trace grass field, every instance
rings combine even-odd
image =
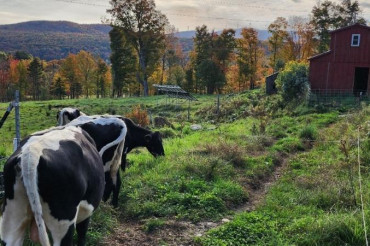
[[[216,113],[216,96],[198,96],[199,101],[191,103],[191,118],[187,120],[187,103],[166,105],[166,99],[162,96],[143,98],[113,99],[88,99],[22,103],[21,114],[22,136],[55,125],[57,109],[68,106],[77,107],[87,114],[128,114],[135,105],[140,105],[148,111],[152,117],[165,116],[174,126],[158,129],[165,137],[164,144],[166,156],[155,159],[144,149],[135,150],[128,156],[129,166],[122,178],[123,186],[120,196],[119,209],[113,210],[108,204],[103,204],[94,215],[89,232],[89,245],[96,245],[113,233],[112,229],[123,220],[144,222],[143,230],[149,233],[158,230],[170,219],[189,221],[195,223],[206,221],[219,221],[226,216],[235,217],[232,221],[212,230],[206,235],[196,238],[195,242],[200,245],[364,245],[365,238],[363,233],[357,169],[357,130],[360,125],[360,159],[362,163],[363,187],[366,221],[370,223],[369,203],[370,185],[368,170],[370,163],[369,123],[370,117],[369,107],[363,104],[361,108],[341,107],[330,108],[284,105],[278,96],[266,97],[260,90],[221,98],[221,107]],[[261,187],[268,178],[282,165],[286,166],[279,180],[272,185],[263,201],[254,211],[235,214],[236,209],[249,202],[251,192]],[[0,132],[0,156],[9,156],[12,151],[11,143],[14,135],[13,113]],[[202,124],[202,130],[194,131],[189,128],[192,123]],[[5,111],[7,104],[0,104],[0,112]],[[339,140],[346,140],[343,146]]]

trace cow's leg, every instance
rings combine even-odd
[[[121,187],[122,181],[121,183],[120,173],[118,169],[117,174],[117,176],[116,183],[114,187],[113,192],[112,202],[111,202],[114,208],[115,206],[115,209],[118,205],[118,200],[119,192]]]
[[[77,245],[80,246],[84,246],[86,242],[86,236],[88,228],[90,218],[88,218],[83,221],[79,223],[76,225],[76,229],[78,237],[78,241]]]
[[[24,237],[26,229],[29,227],[31,221],[32,215],[29,205],[29,203],[24,186],[20,178],[16,178],[14,186],[14,195],[13,200],[5,197],[6,201],[6,205],[4,208],[0,226],[1,238],[3,242],[3,245],[20,246],[23,244]]]
[[[70,225],[67,232],[63,238],[62,239],[59,245],[59,243],[54,242],[54,246],[72,246],[73,244],[73,236],[74,228],[74,224],[73,224],[71,225]]]

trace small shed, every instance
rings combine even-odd
[[[330,33],[331,37],[330,50],[309,58],[310,63],[309,78],[312,93],[341,94],[369,95],[370,91],[370,27],[365,25],[355,24],[339,29],[335,30]]]
[[[266,77],[265,82],[266,80],[266,94],[269,95],[277,93],[277,89],[276,86],[275,81],[279,73],[277,72],[271,75]]]

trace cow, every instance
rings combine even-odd
[[[133,149],[139,147],[146,147],[147,149],[154,157],[163,156],[165,155],[161,136],[159,132],[153,132],[137,125],[131,120],[117,115],[98,115],[88,116],[77,109],[68,108],[69,115],[75,115],[82,114],[78,118],[78,120],[85,121],[89,119],[106,118],[117,118],[122,120],[126,123],[127,131],[123,155],[122,154],[121,168],[124,172],[126,167],[126,158],[128,153]],[[119,172],[117,172],[116,184],[111,184],[111,188],[112,189],[106,189],[103,199],[104,201],[108,200],[110,195],[109,190],[114,193],[111,202],[114,207],[118,207],[118,197],[120,188],[122,184],[121,181]],[[69,119],[73,120],[73,117],[66,117],[63,122],[59,121],[58,123],[61,125],[69,123]],[[57,115],[62,115],[67,110],[63,109]],[[103,162],[106,162],[104,155],[103,157]],[[111,152],[113,150],[108,150],[107,153]],[[110,184],[108,183],[105,185],[109,186]],[[78,111],[80,113],[73,113]]]
[[[57,121],[59,126],[65,125],[80,116],[82,116],[86,115],[79,110],[74,108],[70,108],[66,107],[68,108],[64,108],[58,112],[57,117]]]
[[[13,163],[13,167],[21,160],[26,158],[17,155],[24,153],[23,149],[27,149],[28,143],[34,142],[38,149],[40,164],[35,164],[37,167],[37,172],[42,172],[46,180],[41,183],[39,174],[38,179],[39,187],[36,187],[40,192],[42,202],[46,202],[46,208],[42,207],[43,214],[52,214],[47,218],[46,225],[50,231],[56,230],[53,237],[54,245],[71,245],[69,238],[70,230],[73,235],[73,228],[69,227],[66,236],[61,238],[61,232],[54,228],[64,228],[63,225],[68,222],[75,223],[78,235],[78,245],[84,245],[88,221],[82,221],[76,216],[66,222],[64,219],[65,214],[63,209],[66,208],[68,213],[73,210],[65,204],[72,201],[75,206],[81,206],[73,200],[81,193],[77,186],[87,187],[95,182],[101,186],[101,191],[96,191],[88,190],[88,194],[93,193],[97,194],[96,200],[100,201],[105,192],[110,192],[111,187],[104,183],[115,183],[121,161],[125,138],[127,131],[126,124],[121,120],[116,118],[100,119],[88,119],[83,121],[75,122],[67,126],[53,128],[45,131],[38,132],[23,140],[21,144],[21,151],[17,151],[14,158],[11,157],[8,162]],[[22,245],[24,231],[15,232],[16,237],[6,236],[13,230],[7,229],[6,222],[1,224],[1,236],[6,244],[13,245]],[[14,191],[9,193],[9,198],[17,201],[9,205],[5,205],[3,211],[10,211],[6,217],[6,221],[12,221],[11,218],[19,206],[23,209],[17,202],[27,189],[24,188],[20,195],[15,196]],[[60,136],[59,131],[63,133],[62,129],[75,129],[79,129],[88,140],[94,144],[94,151],[97,153],[92,153],[91,147],[87,146],[86,141],[75,140],[75,136],[69,132]],[[85,157],[87,162],[92,158],[99,163],[101,171],[99,175],[90,170],[85,171],[80,167],[84,162]],[[36,223],[39,227],[40,240],[43,246],[48,244],[42,235],[45,230],[36,218]],[[88,206],[88,210],[82,206],[82,214],[90,214],[97,205]],[[62,200],[55,198],[66,189],[70,194],[64,195]],[[53,165],[57,165],[56,170],[60,176],[60,181],[53,170],[49,170]],[[104,165],[102,157],[106,155],[110,160],[108,165]],[[4,175],[6,179],[12,179],[12,173],[6,174],[4,167]],[[52,150],[57,149],[58,151],[49,153],[48,150],[51,146]],[[29,220],[17,225],[26,226]],[[63,147],[56,148],[58,141],[65,144],[58,144]],[[80,183],[72,178],[81,179]],[[72,184],[72,186],[68,185],[64,188],[65,183]],[[27,200],[21,199],[22,204]],[[48,168],[40,168],[44,165]],[[52,183],[57,180],[59,183]],[[51,139],[55,139],[55,144]],[[110,153],[106,153],[109,148]],[[42,189],[46,190],[43,194]],[[47,160],[42,163],[41,160]],[[7,191],[4,192],[6,197]],[[83,174],[79,174],[82,170]]]
[[[0,235],[3,245],[22,246],[26,229],[31,227],[30,232],[31,239],[40,242],[42,246],[50,246],[47,230],[49,230],[53,241],[53,245],[72,245],[74,229],[76,228],[79,246],[85,245],[86,234],[90,217],[101,201],[104,190],[104,173],[102,160],[97,149],[94,141],[87,132],[80,127],[71,126],[55,128],[34,134],[22,141],[19,149],[13,153],[4,166],[4,179],[5,195],[2,210],[2,217],[0,227]]]
[[[113,192],[114,196],[112,200],[112,205],[117,208],[118,202],[118,194],[121,184],[119,173],[119,167],[120,169],[123,154],[125,139],[127,132],[127,127],[123,120],[113,117],[97,117],[93,118],[85,116],[82,116],[70,122],[65,126],[79,126],[87,132],[94,140],[100,155],[102,157],[105,175],[105,188],[103,197],[103,201],[107,201],[109,198],[111,193]]]

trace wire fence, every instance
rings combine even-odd
[[[322,89],[318,89],[316,90],[312,90],[309,99],[309,105],[324,105],[331,106],[354,105],[359,104],[362,102],[370,102],[370,98],[365,91],[356,91],[341,89],[326,90]]]

